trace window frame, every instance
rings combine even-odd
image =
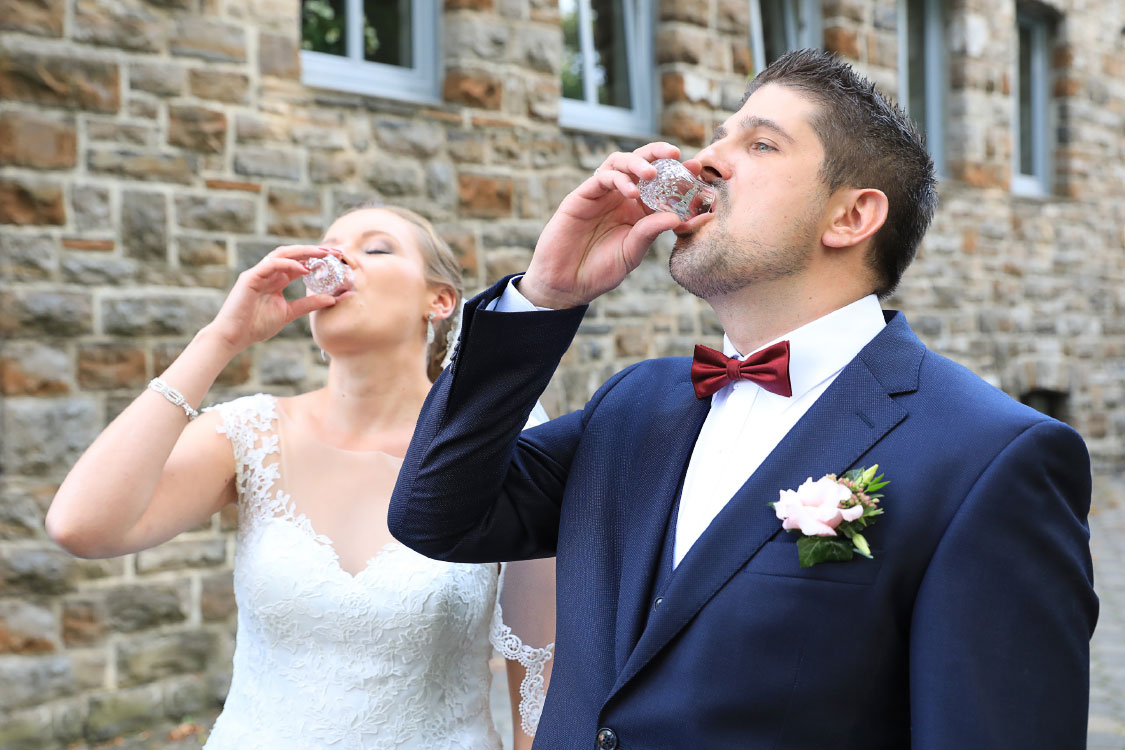
[[[648,137],[654,134],[655,103],[658,97],[653,49],[654,16],[651,3],[644,0],[623,0],[627,52],[625,56],[628,65],[630,100],[634,106],[626,108],[596,103],[596,87],[590,72],[593,68],[594,53],[590,17],[590,0],[576,0],[579,13],[579,42],[582,53],[584,101],[560,96],[558,120],[560,127],[619,136]]]
[[[1069,421],[1070,413],[1070,402],[1069,393],[1062,391],[1037,387],[1024,392],[1019,395],[1020,402],[1052,418],[1065,423]]]
[[[307,86],[429,104],[439,104],[441,13],[436,0],[414,0],[411,4],[411,41],[415,65],[410,68],[363,60],[363,25],[351,21],[364,16],[363,0],[345,0],[347,56],[342,56],[301,49],[301,83]]]
[[[923,125],[925,133],[926,145],[939,178],[947,175],[946,163],[947,155],[945,117],[949,91],[947,30],[949,23],[947,3],[943,0],[921,0],[923,15],[923,32],[924,46],[922,58],[925,111]],[[911,90],[909,65],[910,9],[911,0],[899,0],[898,13],[898,38],[899,100],[904,110],[910,115],[909,107]]]
[[[779,0],[785,3],[784,15],[786,20],[785,34],[787,51],[803,48],[823,48],[823,16],[821,0]],[[765,43],[765,31],[762,17],[761,4],[762,0],[749,0],[751,44],[754,58],[755,74],[761,72],[767,65]],[[800,29],[799,17],[797,13],[797,4],[801,6],[803,16],[808,20],[804,29]]]
[[[1052,73],[1050,63],[1051,20],[1044,15],[1026,7],[1017,7],[1015,30],[1014,58],[1012,68],[1012,134],[1011,190],[1014,194],[1035,197],[1049,197],[1052,187],[1052,165],[1050,135],[1053,131],[1050,90]],[[1033,172],[1029,174],[1022,172],[1021,157],[1022,146],[1021,131],[1020,25],[1029,26],[1032,41],[1031,58],[1032,77],[1031,88],[1031,128]]]

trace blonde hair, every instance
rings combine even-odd
[[[449,345],[447,338],[450,331],[459,319],[464,290],[460,263],[446,241],[439,235],[430,221],[410,209],[384,204],[375,200],[362,203],[348,210],[342,215],[347,215],[358,211],[374,209],[385,211],[405,220],[413,226],[417,245],[423,257],[425,278],[431,284],[445,284],[453,288],[455,295],[453,313],[447,318],[433,321],[434,339],[428,350],[427,373],[431,381],[435,380],[442,370],[442,364],[446,356]]]

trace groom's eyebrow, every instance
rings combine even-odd
[[[790,143],[794,143],[795,139],[783,128],[779,124],[772,120],[756,116],[749,116],[740,122],[740,127],[744,130],[752,130],[758,128],[769,130]]]
[[[739,130],[747,131],[760,128],[772,131],[780,137],[790,143],[794,143],[795,139],[783,128],[779,124],[772,120],[753,115],[749,115],[738,123]],[[713,144],[729,135],[726,126],[721,125],[716,128],[711,143]]]

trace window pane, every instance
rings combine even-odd
[[[583,80],[582,57],[579,35],[579,21],[578,0],[560,0],[560,12],[562,24],[564,46],[562,72],[562,93],[564,97],[579,100],[583,99]]]
[[[907,111],[921,133],[926,136],[926,74],[925,65],[926,55],[925,42],[926,34],[924,6],[924,0],[911,0],[907,6],[907,28],[908,92]]]
[[[1022,395],[1020,399],[1022,403],[1029,406],[1046,415],[1062,421],[1067,421],[1068,413],[1068,398],[1067,393],[1042,389],[1036,389]]]
[[[302,0],[301,10],[302,24],[302,49],[337,55],[346,55],[346,23],[345,0]]]
[[[814,16],[819,15],[820,11],[815,9],[810,9],[802,0],[788,0],[791,15],[790,25],[794,28],[788,38],[789,48],[794,49],[809,47],[821,47],[823,43],[822,39],[813,38],[814,29],[817,25],[814,18],[810,17],[808,12],[812,10]],[[819,4],[814,5],[818,8]]]
[[[1019,24],[1019,173],[1024,174],[1035,174],[1035,110],[1032,103],[1033,93],[1036,83],[1032,69],[1033,40],[1032,27],[1025,24]]]
[[[364,59],[385,64],[406,67],[414,67],[412,48],[412,0],[364,0],[364,32],[363,37]]]
[[[1018,25],[1019,35],[1019,87],[1018,126],[1020,155],[1019,156],[1019,172],[1026,175],[1035,175],[1034,152],[1034,136],[1032,92],[1034,84],[1032,69],[1032,28],[1022,23]]]
[[[631,103],[625,23],[623,0],[589,0],[591,5],[595,54],[595,68],[593,72],[597,89],[598,103],[630,109]]]
[[[767,66],[776,60],[789,50],[786,14],[786,7],[787,0],[761,0],[760,5],[761,12],[765,58]]]

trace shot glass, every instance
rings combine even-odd
[[[302,279],[307,290],[315,294],[332,294],[351,282],[352,276],[351,269],[334,256],[329,255],[322,258],[315,258],[308,260],[305,264],[309,271]]]
[[[652,180],[642,180],[638,184],[642,200],[650,209],[674,213],[683,221],[708,211],[715,200],[715,192],[713,187],[695,177],[680,162],[670,159],[662,159],[651,162],[659,174]]]

